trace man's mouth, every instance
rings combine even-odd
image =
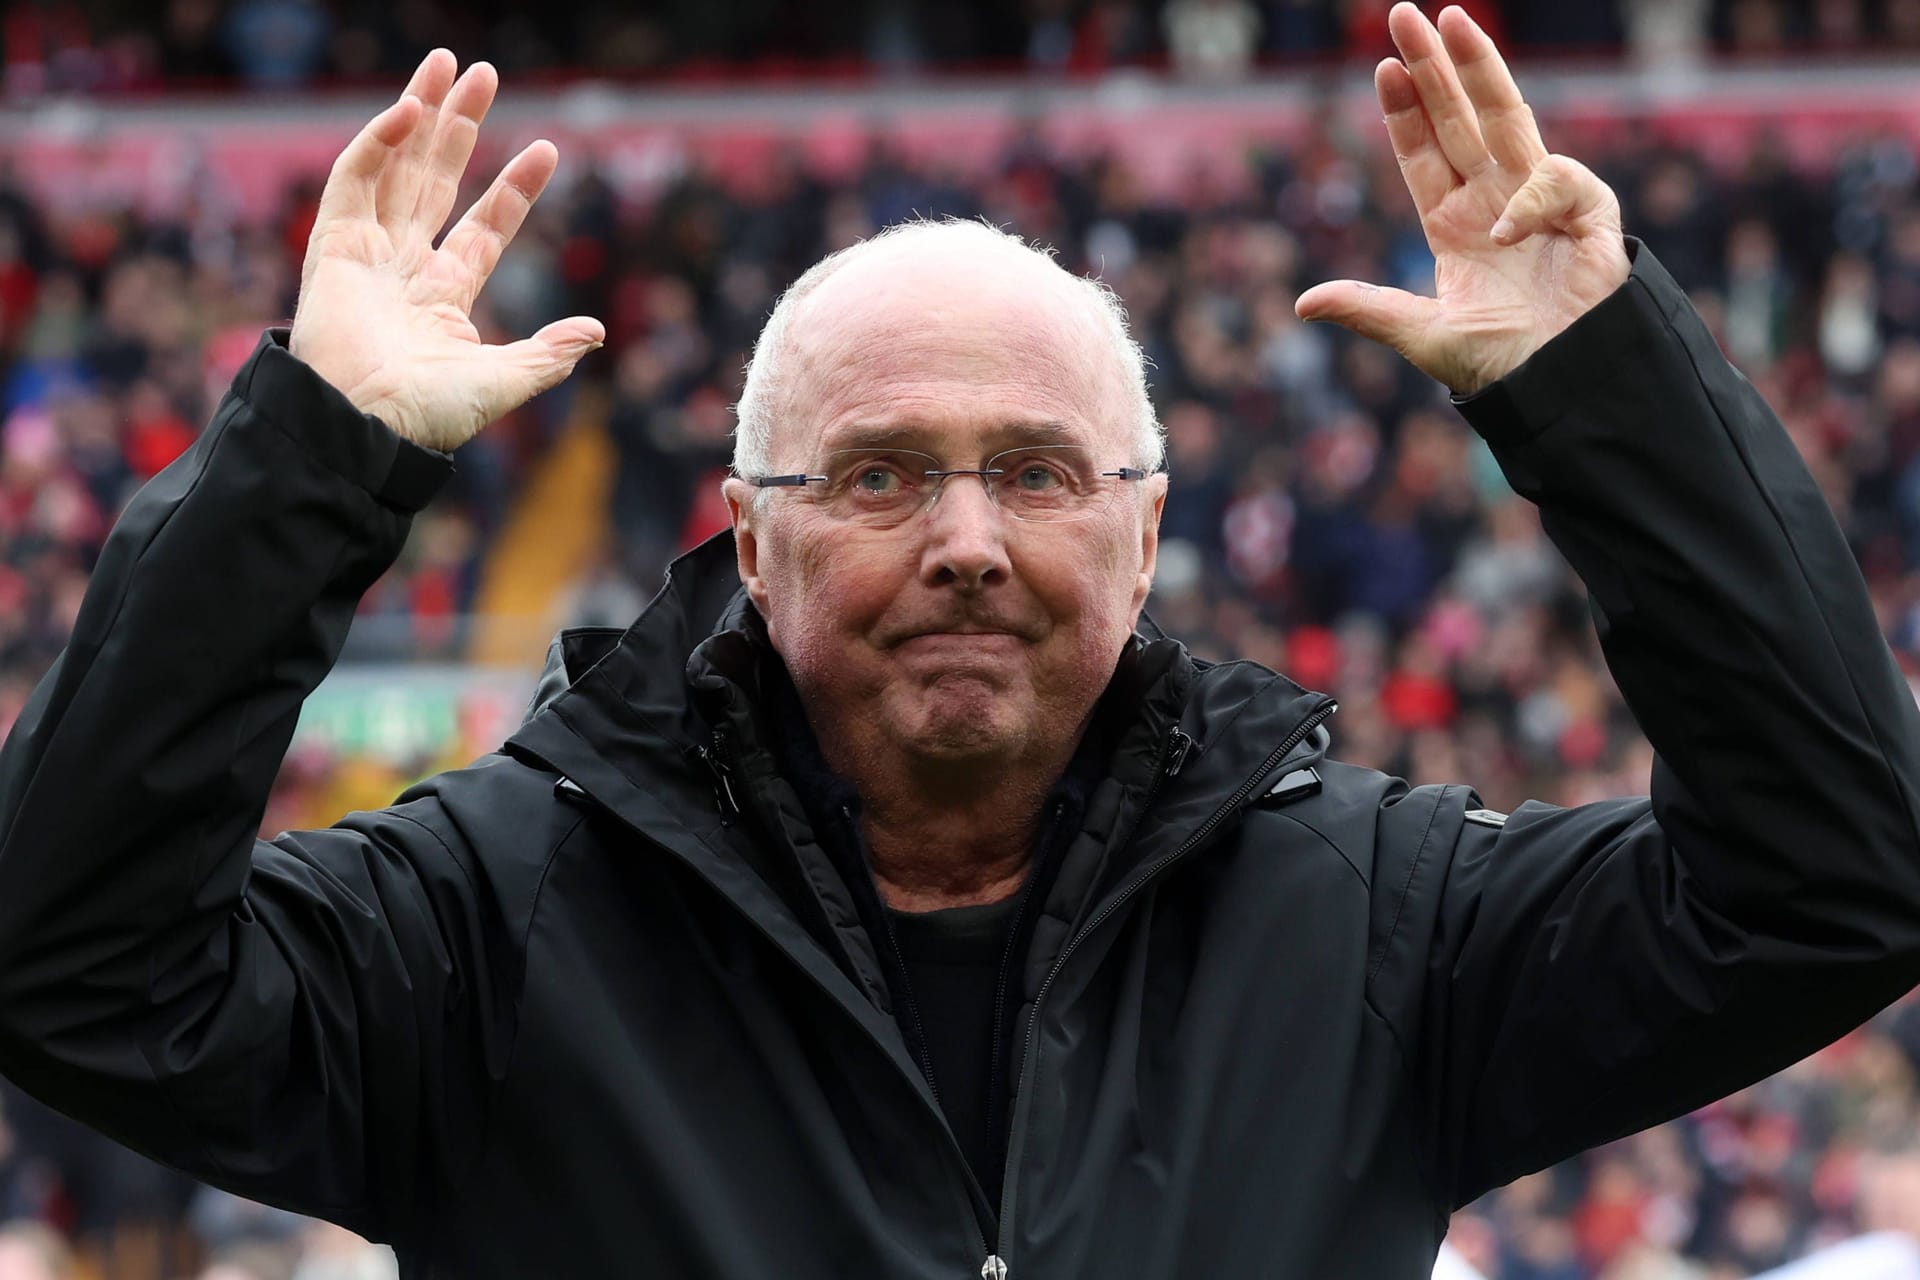
[[[1010,632],[994,630],[963,630],[959,631],[931,631],[916,633],[899,642],[896,648],[909,652],[923,652],[982,653],[1014,648],[1026,642],[1022,638]]]

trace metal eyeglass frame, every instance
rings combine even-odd
[[[954,476],[973,475],[980,477],[996,509],[1005,511],[989,482],[993,478],[1006,474],[1004,468],[960,468],[956,469],[932,469],[922,472],[923,477],[934,482],[928,497],[916,515],[932,506],[937,501],[947,479]],[[830,482],[831,476],[798,473],[784,475],[743,477],[750,484],[759,489],[783,487],[802,488],[810,484]],[[1132,482],[1145,481],[1152,473],[1143,469],[1123,466],[1116,469],[1097,472],[1098,476]],[[1036,523],[1008,511],[1008,517],[1027,523]],[[1039,521],[1038,523],[1071,523],[1071,521]],[[1017,448],[1008,452],[1023,452]]]

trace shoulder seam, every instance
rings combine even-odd
[[[1349,868],[1364,889],[1372,890],[1368,876],[1357,867],[1352,859],[1341,845],[1317,827],[1285,809],[1276,807],[1256,811],[1284,819],[1314,835],[1331,850]]]

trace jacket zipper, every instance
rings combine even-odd
[[[702,745],[695,748],[697,756],[712,774],[715,803],[723,826],[730,826],[744,813],[733,785],[733,771],[730,745],[722,728],[714,728],[709,745]]]
[[[1005,1157],[1001,1142],[1003,1129],[1010,1129],[1011,1121],[1003,1067],[1005,1008],[1015,951],[1035,884],[1031,876],[1022,892],[1003,952],[996,989],[991,1047],[991,1076],[989,1094],[990,1149]],[[1160,757],[1139,813],[1149,810],[1164,777],[1178,776],[1193,745],[1193,739],[1177,726],[1171,729],[1162,747]],[[982,1280],[1007,1280],[1007,1264],[997,1253],[988,1255],[981,1269]],[[1062,806],[1057,803],[1049,819],[1056,825],[1061,818]]]
[[[1316,727],[1336,712],[1339,703],[1328,698],[1315,707],[1209,817],[1181,844],[1140,870],[1065,944],[1038,990],[1022,1039],[1019,1080],[1014,1099],[1025,1095],[1029,1085],[1027,1071],[1033,1060],[1033,1040],[1048,992],[1079,945],[1147,885],[1199,845],[1244,804],[1262,782]],[[1010,1272],[1005,1256],[1015,1186],[1013,1142],[1010,1137],[995,1250],[987,1257],[981,1273],[983,1280],[1009,1280]],[[1147,797],[1134,818],[1134,828],[1149,810],[1165,777],[1177,776],[1193,744],[1191,738],[1176,728],[1172,731]]]

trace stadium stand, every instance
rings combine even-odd
[[[509,76],[556,77],[581,71],[684,81],[762,76],[843,78],[956,69],[1088,74],[1124,67],[1167,67],[1207,77],[1231,74],[1251,62],[1290,64],[1328,56],[1368,59],[1384,54],[1386,0],[941,0],[915,4],[879,1],[823,8],[758,1],[724,5],[671,0],[640,6],[590,0],[558,10],[527,0],[364,2],[357,0],[172,0],[154,7],[123,0],[38,0],[8,7],[4,32],[6,86],[13,94],[78,91],[94,94],[240,85],[269,89],[406,74],[418,50],[445,44],[462,57],[494,59]],[[1559,55],[1676,46],[1765,55],[1785,50],[1850,51],[1920,45],[1920,9],[1908,0],[1627,0],[1577,5],[1480,0],[1467,6],[1507,48]]]

